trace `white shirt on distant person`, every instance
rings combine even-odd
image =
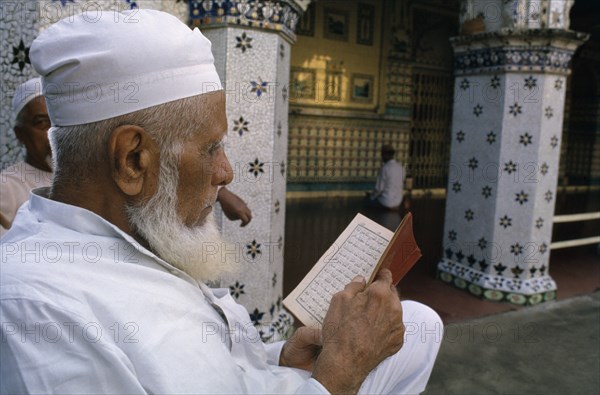
[[[394,159],[390,159],[382,166],[375,185],[375,190],[371,195],[371,199],[376,199],[384,206],[390,208],[398,207],[402,201],[405,173],[403,166]]]

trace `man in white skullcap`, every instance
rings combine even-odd
[[[1,243],[1,393],[230,393],[417,393],[424,390],[440,344],[441,322],[434,311],[416,302],[400,302],[389,271],[384,271],[369,287],[358,277],[333,297],[322,331],[300,327],[289,341],[264,345],[246,310],[232,299],[227,289],[211,289],[203,284],[236,267],[231,248],[220,238],[211,213],[218,187],[232,181],[232,170],[222,147],[227,128],[224,93],[214,66],[209,41],[196,29],[192,30],[171,15],[149,10],[106,14],[92,23],[80,15],[58,22],[47,29],[31,44],[30,59],[42,78],[52,126],[50,134],[56,173],[50,189],[36,190]]]
[[[38,76],[18,86],[14,93],[12,104],[12,110],[14,122],[13,129],[18,140],[25,148],[25,159],[3,170],[0,174],[0,236],[4,234],[11,225],[18,209],[28,198],[31,189],[50,186],[52,178],[51,167],[51,152],[47,132],[50,125],[50,120],[47,113],[45,100],[42,95],[41,80]]]
[[[50,124],[46,103],[42,94],[41,78],[37,77],[29,80],[19,86],[15,91],[12,103],[12,107],[14,122],[14,131],[17,138],[25,147],[26,151],[25,160],[8,167],[0,173],[0,237],[11,227],[18,209],[29,197],[30,191],[37,188],[50,186],[52,179],[51,165],[52,166],[50,144],[48,138],[48,131]],[[241,227],[246,225],[252,220],[252,212],[246,204],[239,196],[225,188],[220,188],[218,194],[218,201],[221,205],[224,213],[230,220],[241,220]]]

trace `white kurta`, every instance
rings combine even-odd
[[[28,198],[31,190],[40,187],[45,187],[50,186],[52,179],[52,173],[43,171],[32,166],[25,162],[19,162],[3,170],[0,174],[0,214],[10,222],[14,220],[17,210]],[[5,234],[5,229],[0,227],[0,235]]]
[[[64,204],[41,197],[45,190],[37,190],[19,211],[19,219],[1,241],[1,273],[0,314],[2,337],[0,344],[1,393],[178,393],[327,393],[324,387],[303,370],[277,366],[282,343],[264,345],[245,308],[235,302],[226,289],[210,290],[139,245],[129,236],[97,215],[81,208]],[[409,353],[423,364],[411,363],[402,385],[411,392],[423,391],[439,346],[439,341],[418,355],[406,345],[401,352]],[[384,366],[375,373],[381,375],[390,369]],[[379,384],[389,385],[379,377],[374,377]],[[422,341],[415,341],[415,347],[422,347]],[[386,373],[398,377],[398,370]],[[408,357],[395,355],[406,363]]]
[[[371,197],[372,199],[376,199],[384,206],[390,208],[398,207],[402,201],[405,172],[403,166],[395,160],[391,159],[384,164],[380,170],[376,183],[374,192]]]

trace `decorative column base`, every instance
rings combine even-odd
[[[540,277],[526,280],[514,279],[492,275],[486,273],[457,263],[451,260],[443,259],[438,264],[438,268],[437,277],[444,282],[454,286],[469,293],[474,296],[491,301],[502,302],[507,302],[520,305],[534,305],[539,303],[556,299],[557,286],[553,279],[549,276]]]

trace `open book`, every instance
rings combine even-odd
[[[414,237],[412,226],[412,216],[409,212],[404,218],[394,233],[361,214],[357,215],[301,282],[283,301],[286,308],[299,320],[307,326],[320,327],[330,304],[331,297],[336,293],[342,290],[356,275],[361,275],[368,279],[367,284],[372,282],[381,268],[387,268],[391,270],[395,286],[420,258],[421,254]]]

